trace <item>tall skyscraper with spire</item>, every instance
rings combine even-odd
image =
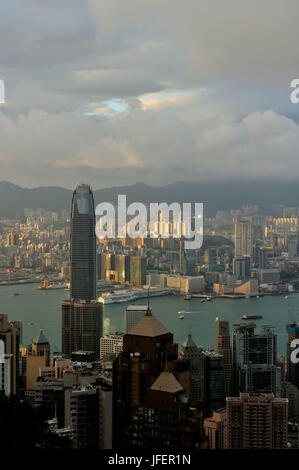
[[[70,238],[71,258],[71,299],[90,301],[96,298],[96,245],[94,200],[91,188],[85,184],[80,184],[76,186],[73,195],[71,213],[71,234]]]

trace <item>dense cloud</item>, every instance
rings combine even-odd
[[[290,103],[290,81],[299,76],[299,63],[297,49],[299,3],[295,0],[270,0],[241,2],[237,0],[108,0],[2,0],[0,7],[0,78],[5,79],[7,104],[0,107],[0,158],[1,178],[24,185],[57,184],[71,187],[82,178],[98,188],[141,181],[151,184],[170,183],[177,180],[236,178],[299,178],[298,146],[299,142],[299,128],[297,121],[299,107]]]

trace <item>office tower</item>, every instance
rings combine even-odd
[[[113,363],[113,448],[139,447],[148,449],[159,448],[175,449],[180,448],[198,448],[201,444],[201,421],[195,409],[189,406],[185,388],[181,383],[181,379],[188,379],[188,369],[181,374],[175,371],[175,364],[179,370],[181,361],[177,361],[177,345],[173,343],[173,336],[152,314],[149,308],[146,313],[124,338],[123,351]]]
[[[288,241],[288,246],[287,244],[288,252],[288,256],[289,260],[290,260],[294,259],[297,255],[297,250],[298,252],[297,245],[297,240],[294,238],[290,238]]]
[[[233,332],[232,336],[233,350],[234,386],[234,393],[236,396],[239,392],[256,393],[273,393],[277,397],[281,397],[281,368],[276,366],[276,344],[277,338],[273,327],[269,326],[263,326],[261,333],[255,334],[254,330],[256,326],[255,324],[241,324],[233,326]]]
[[[6,396],[10,396],[12,392],[11,389],[11,360],[13,356],[14,355],[10,354],[1,353],[0,364],[0,396],[3,391]]]
[[[206,249],[204,255],[204,261],[206,268],[210,271],[214,271],[214,268],[217,264],[217,249],[215,248],[209,248],[211,249]]]
[[[131,256],[130,259],[130,283],[137,286],[145,285],[146,283],[146,259],[145,257],[137,256]]]
[[[77,302],[69,301],[62,302],[62,352],[65,357],[71,358],[73,352],[80,351],[90,352],[94,353],[96,358],[99,358],[100,352],[100,341],[103,331],[103,315],[102,304],[95,301],[87,302],[82,300]]]
[[[100,338],[100,359],[102,359],[104,355],[110,354],[114,354],[117,356],[123,349],[123,333],[117,332],[113,333],[110,333]]]
[[[190,250],[185,250],[185,270],[184,274],[188,276],[195,276],[197,271],[196,270],[196,255],[195,250],[189,249]]]
[[[187,361],[190,365],[190,405],[196,407],[202,406],[203,402],[203,383],[201,380],[201,349],[199,349],[193,340],[190,331],[183,343],[179,352],[178,357],[180,360]]]
[[[239,258],[245,255],[252,256],[252,226],[250,221],[246,220],[240,220],[235,222],[235,258]]]
[[[249,255],[245,255],[240,258],[234,258],[233,261],[233,274],[239,279],[244,279],[251,276],[251,258]]]
[[[216,350],[223,358],[223,366],[224,386],[224,390],[225,396],[231,396],[232,392],[232,370],[233,372],[232,363],[232,353],[230,341],[230,336],[229,321],[220,321],[218,318],[217,323]]]
[[[145,305],[131,304],[133,305],[129,305],[125,311],[124,320],[124,329],[125,333],[129,333],[129,332],[147,312],[148,307],[149,306]]]
[[[211,418],[205,419],[204,424],[205,432],[209,440],[209,447],[213,449],[280,449],[287,448],[288,438],[288,400],[284,398],[275,398],[272,393],[266,394],[255,394],[241,393],[239,397],[228,397],[226,400],[226,408],[217,411]]]
[[[299,364],[292,362],[291,357],[291,353],[297,348],[291,348],[291,344],[293,340],[299,340],[299,326],[295,320],[293,319],[292,323],[287,325],[286,328],[288,337],[287,340],[286,356],[287,368],[286,380],[294,385],[299,389]]]
[[[258,249],[257,256],[257,261],[259,269],[260,269],[264,270],[268,268],[268,265],[269,251],[267,248],[263,247],[259,247]]]
[[[38,335],[33,339],[32,344],[26,347],[22,348],[22,355],[25,360],[26,376],[26,390],[33,390],[37,381],[39,374],[39,368],[50,367],[50,345],[48,340],[43,333],[43,330],[41,329]]]
[[[225,404],[224,383],[223,362],[223,357],[219,354],[213,351],[201,351],[201,380],[203,384],[203,416],[206,417],[212,416],[213,412],[218,409],[223,407]]]
[[[4,365],[3,372],[6,370],[6,385],[7,390],[9,390],[12,395],[16,395],[18,390],[19,376],[19,357],[20,335],[20,328],[13,323],[8,321],[8,316],[4,314],[0,314],[0,338],[4,343],[4,353],[7,357]],[[10,372],[10,380],[7,376]]]
[[[70,248],[71,254],[71,299],[90,301],[96,299],[96,245],[95,222],[95,214],[93,194],[89,185],[81,184],[75,187],[72,200],[71,221]]]

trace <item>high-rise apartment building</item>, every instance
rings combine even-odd
[[[270,326],[263,326],[261,333],[256,334],[254,330],[256,325],[252,323],[246,324],[233,325],[232,341],[233,351],[234,385],[234,393],[236,396],[239,392],[256,393],[273,393],[277,397],[281,397],[281,368],[276,365],[277,337],[274,332],[274,328]]]
[[[130,283],[137,286],[145,285],[146,283],[146,258],[141,256],[130,256]]]
[[[255,394],[241,393],[239,397],[228,397],[226,400],[226,408],[215,411],[212,417],[205,419],[204,423],[205,433],[209,440],[209,447],[213,449],[280,449],[287,448],[288,438],[288,400],[284,398],[275,398],[273,394]]]
[[[227,399],[227,445],[229,449],[253,449],[257,448],[264,449],[277,449],[286,448],[288,436],[287,430],[288,414],[288,400],[283,398],[275,398],[273,394],[255,394],[241,393],[239,398],[231,397]]]
[[[245,255],[252,256],[252,246],[253,248],[252,239],[252,223],[248,220],[236,220],[235,223],[235,236],[234,234],[235,242],[235,258],[240,258]]]
[[[230,340],[230,330],[228,321],[220,321],[218,318],[217,323],[216,350],[223,358],[223,370],[224,390],[225,396],[232,396],[232,377],[233,373],[232,360],[232,352]]]
[[[89,185],[81,184],[75,187],[72,200],[71,219],[70,248],[71,254],[71,299],[90,301],[96,299],[96,245],[95,222],[95,213],[93,193]]]

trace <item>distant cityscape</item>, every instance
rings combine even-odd
[[[291,361],[292,341],[299,338],[299,326],[293,313],[289,311],[290,323],[286,324],[286,356],[277,353],[277,332],[273,326],[263,324],[258,331],[255,320],[263,320],[262,312],[243,316],[240,323],[231,325],[227,320],[216,318],[215,329],[216,348],[206,350],[195,343],[191,331],[186,331],[186,339],[181,345],[174,343],[174,335],[156,317],[151,305],[151,298],[161,296],[180,296],[187,302],[197,298],[201,303],[212,302],[216,298],[244,299],[275,295],[283,299],[299,291],[299,208],[274,204],[270,214],[261,214],[257,205],[243,207],[238,210],[218,211],[214,217],[204,217],[204,245],[198,250],[184,250],[184,236],[179,239],[172,237],[172,223],[170,217],[170,238],[163,238],[164,220],[159,218],[158,238],[97,239],[95,229],[96,220],[92,188],[82,183],[74,189],[70,212],[66,209],[60,214],[39,209],[27,209],[16,219],[0,219],[0,284],[14,286],[14,295],[19,296],[18,285],[33,283],[38,290],[65,289],[65,298],[61,306],[61,351],[53,351],[45,331],[41,328],[28,346],[22,343],[22,322],[0,313],[0,338],[4,345],[3,359],[0,363],[0,391],[10,407],[29,407],[35,419],[42,419],[42,431],[34,443],[41,447],[116,449],[128,448],[182,450],[277,448],[298,448],[299,396],[299,366]],[[124,328],[103,334],[103,306],[111,303],[123,303]],[[186,310],[180,310],[178,319],[184,320]]]

